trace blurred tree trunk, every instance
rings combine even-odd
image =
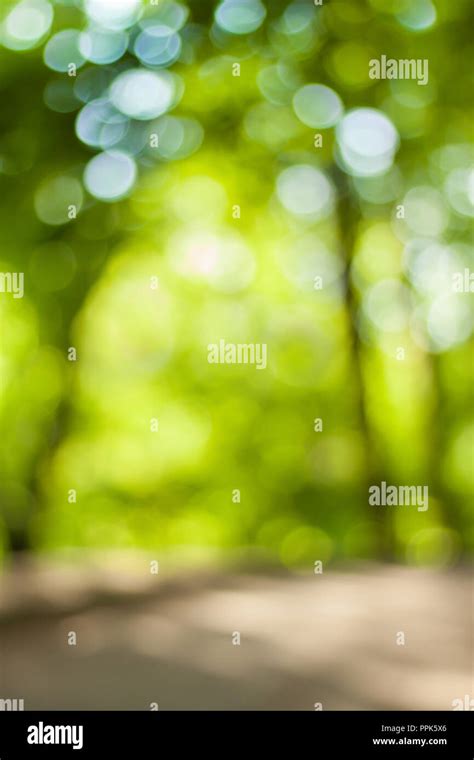
[[[382,481],[381,466],[369,416],[367,410],[364,373],[364,352],[357,327],[358,303],[351,280],[351,268],[360,220],[360,216],[346,177],[339,174],[342,181],[339,186],[339,198],[338,209],[340,238],[345,267],[343,282],[345,303],[347,315],[349,346],[353,385],[357,401],[357,414],[359,425],[364,441],[365,468],[367,489],[367,505],[368,503],[368,487]],[[378,557],[384,559],[392,559],[394,554],[393,530],[390,517],[382,510],[371,511],[368,505],[368,516],[371,522],[375,522],[377,529]]]
[[[453,528],[461,539],[463,535],[463,524],[459,511],[460,507],[459,499],[454,491],[447,486],[443,466],[448,445],[449,433],[453,426],[453,418],[454,410],[450,408],[450,397],[445,391],[445,384],[443,376],[443,354],[430,354],[435,401],[430,427],[429,454],[429,475],[435,497],[439,499],[439,505],[442,521],[445,526]]]

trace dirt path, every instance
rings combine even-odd
[[[329,570],[322,575],[237,574],[201,572],[169,579],[144,573],[87,567],[79,573],[68,566],[58,569],[44,566],[16,570],[0,585],[0,698],[24,698],[26,709],[150,709],[150,703],[158,703],[160,709],[314,709],[315,702],[327,709],[452,709],[452,701],[473,693],[471,664],[472,641],[471,584],[467,571],[443,573],[402,568],[372,566],[352,572]],[[77,646],[68,645],[68,632],[76,632]],[[240,646],[232,644],[234,632],[240,632]]]

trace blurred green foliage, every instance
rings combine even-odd
[[[473,546],[470,516],[474,435],[471,401],[473,309],[471,293],[452,293],[452,274],[474,267],[472,256],[472,5],[466,0],[366,0],[359,2],[268,2],[264,20],[255,2],[229,16],[231,24],[257,24],[256,30],[238,34],[218,26],[220,4],[195,0],[179,30],[180,57],[146,70],[173,72],[176,101],[163,115],[127,120],[122,150],[132,156],[139,176],[125,196],[101,202],[83,172],[102,146],[85,144],[78,133],[77,113],[103,94],[118,75],[140,65],[133,48],[139,21],[129,24],[129,50],[108,65],[76,58],[77,72],[51,70],[42,54],[50,39],[64,29],[85,29],[87,3],[56,1],[51,29],[22,51],[4,20],[0,56],[0,141],[1,231],[0,272],[25,272],[25,298],[0,293],[0,532],[3,551],[76,547],[200,547],[211,549],[258,546],[288,566],[311,566],[315,560],[362,557],[444,565],[454,562]],[[294,94],[310,82],[331,88],[346,111],[367,107],[387,116],[398,134],[393,160],[381,173],[356,173],[342,159],[337,125],[318,129],[294,105]],[[427,484],[431,492],[428,512],[409,507],[368,507],[367,486],[383,481],[396,484]],[[207,345],[220,341],[268,344],[268,368],[260,372],[251,366],[207,364]],[[369,59],[383,56],[429,60],[429,82],[369,79]],[[313,167],[319,194],[328,185],[331,195],[324,212],[303,214],[291,210],[292,197],[310,198],[312,189],[281,177],[285,170],[300,166]],[[161,0],[157,7],[143,3],[144,15],[186,16],[184,6]],[[1,3],[5,20],[16,4]],[[153,134],[159,135],[158,151],[151,146]],[[71,203],[78,218],[67,217]],[[401,203],[406,217],[396,218]]]

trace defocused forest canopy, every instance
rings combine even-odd
[[[0,133],[1,233],[0,272],[24,272],[24,299],[0,291],[0,544],[4,550],[80,547],[200,547],[208,550],[257,545],[290,567],[347,557],[390,557],[414,563],[451,564],[470,549],[473,541],[470,517],[474,436],[471,400],[473,311],[471,292],[453,290],[453,276],[474,270],[471,244],[474,209],[472,127],[472,4],[464,0],[369,0],[338,2],[233,0],[188,2],[123,0],[24,0],[1,3],[0,77],[2,105]],[[368,506],[368,485],[382,482],[430,486],[430,510]],[[268,368],[208,364],[207,345],[221,341],[268,344]],[[429,60],[429,81],[369,79],[369,60],[382,57]]]

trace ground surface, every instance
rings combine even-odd
[[[299,576],[209,571],[198,571],[165,577],[150,575],[148,561],[127,566],[82,566],[80,571],[68,565],[58,567],[45,563],[17,568],[3,577],[0,586],[0,698],[24,698],[26,709],[148,709],[154,701],[163,709],[312,709],[318,701],[326,709],[452,709],[452,701],[473,693],[471,664],[472,640],[471,582],[467,571],[436,572],[375,565],[349,570],[329,569],[322,574]],[[67,645],[69,632],[76,632],[77,646]],[[240,632],[241,646],[232,645],[232,632]],[[405,646],[397,644],[400,632],[405,635]]]

